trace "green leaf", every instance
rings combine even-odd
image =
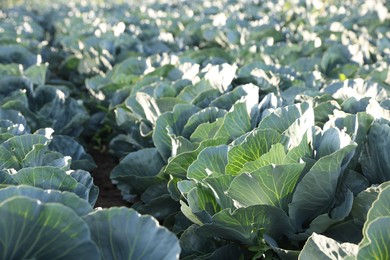
[[[390,182],[386,182],[378,186],[372,186],[367,188],[359,193],[354,199],[354,201],[352,209],[351,214],[355,222],[362,226],[363,226],[367,219],[367,214],[375,200],[377,199],[380,192],[387,187],[390,186]]]
[[[239,173],[240,171],[246,163],[259,159],[262,155],[268,152],[273,144],[276,144],[282,142],[282,135],[271,129],[261,129],[263,130],[256,129],[246,136],[244,140],[241,144],[234,146],[229,150],[228,155],[228,163],[226,167],[226,174],[231,174],[233,175]]]
[[[386,124],[382,124],[374,123],[370,129],[359,161],[362,166],[362,170],[364,175],[369,181],[372,184],[379,184],[390,180],[390,159],[388,155],[388,152],[390,148],[390,126]]]
[[[172,148],[171,152],[171,156],[173,157],[179,154],[186,152],[193,151],[197,146],[198,145],[194,144],[189,140],[181,136],[177,136],[169,131],[168,130],[171,141]]]
[[[234,105],[230,111],[226,114],[223,120],[223,123],[221,127],[215,135],[215,138],[223,137],[224,138],[229,138],[229,140],[233,140],[238,137],[246,133],[251,130],[251,124],[249,115],[246,103],[241,102]]]
[[[177,213],[180,209],[180,205],[176,202],[178,201],[173,200],[170,194],[163,194],[144,203],[142,202],[138,203],[138,205],[134,204],[131,206],[141,214],[143,215],[147,214],[152,216],[156,218],[156,219],[160,221],[164,220],[171,215]],[[167,184],[168,183],[162,183],[159,185],[164,185],[166,188]],[[150,186],[153,187],[155,186]]]
[[[303,103],[301,104],[291,105],[289,106],[278,108],[266,117],[260,122],[258,127],[261,129],[266,129],[268,128],[273,129],[279,133],[283,133],[299,118],[308,110],[312,107],[307,103]]]
[[[0,64],[0,75],[3,76],[21,76],[22,74],[22,67],[18,64],[13,63],[9,64]]]
[[[0,169],[12,169],[10,168],[16,169],[20,169],[20,164],[18,160],[8,149],[3,147],[4,146],[0,146]]]
[[[279,246],[275,240],[271,237],[266,234],[264,234],[264,239],[267,243],[272,249],[280,258],[280,259],[287,260],[294,260],[298,259],[298,254],[299,256],[300,251],[294,250],[289,250],[281,248]]]
[[[211,66],[210,68],[205,75],[204,78],[209,81],[212,86],[212,87],[217,89],[222,93],[226,92],[229,86],[236,75],[237,65],[232,65],[225,63],[224,64]]]
[[[208,189],[199,185],[192,189],[188,192],[187,197],[188,204],[194,214],[197,215],[200,220],[204,223],[209,221],[212,215],[213,215],[221,210],[212,192]]]
[[[140,57],[131,57],[115,65],[114,68],[107,73],[107,77],[112,79],[114,83],[119,83],[121,79],[121,76],[126,75],[126,76],[133,75],[142,75],[147,68],[146,60]]]
[[[340,105],[334,100],[328,100],[328,101],[321,103],[315,106],[314,108],[315,122],[317,122],[317,125],[321,123],[324,123],[328,121],[329,119],[329,115],[331,115],[335,109],[341,109]]]
[[[160,171],[164,165],[164,161],[156,148],[144,148],[146,149],[139,150],[135,152],[130,153],[120,161],[120,163],[112,170],[110,178],[114,181],[126,184],[127,186],[131,187],[131,192],[137,193],[141,193],[147,189],[151,185],[159,183],[164,180],[159,175]]]
[[[316,159],[329,155],[337,151],[341,148],[345,147],[345,146],[353,143],[349,135],[344,132],[341,131],[337,128],[330,128],[326,130],[325,130],[319,141],[319,146],[315,147],[316,153]]]
[[[283,162],[286,163],[295,163],[300,161],[300,159],[307,158],[312,158],[313,150],[311,145],[312,139],[310,134],[308,133],[312,131],[310,130],[304,134],[302,138],[301,143],[297,146],[289,150],[286,155]]]
[[[8,171],[6,171],[0,170],[0,185],[3,184],[6,188],[9,185],[17,185],[18,183],[13,179],[12,174]]]
[[[31,166],[39,165],[40,164],[39,160],[43,160],[42,159],[43,154],[38,151],[44,149],[44,145],[47,145],[49,140],[43,135],[39,135],[27,134],[28,135],[15,136],[2,143],[1,147],[5,148],[6,152],[1,156],[6,156],[3,161],[7,163],[2,167],[13,168],[17,170],[23,167],[24,161],[27,156],[26,163],[31,164]],[[36,149],[35,151],[27,157],[28,153]],[[9,162],[4,160],[8,157]],[[40,145],[42,146],[35,146]],[[10,162],[13,161],[13,163]]]
[[[299,259],[330,259],[328,260],[335,259],[343,259],[348,256],[356,256],[358,250],[357,245],[349,243],[345,243],[341,244],[334,240],[325,236],[319,234],[313,233],[306,242],[300,254],[299,255]]]
[[[44,85],[46,80],[46,75],[48,67],[48,65],[46,64],[43,64],[39,65],[34,65],[26,69],[24,73],[25,76],[30,79],[33,84],[40,85]]]
[[[153,125],[155,125],[157,119],[161,114],[160,110],[155,98],[143,92],[137,92],[135,95],[135,99],[143,109],[143,115],[144,113],[146,119]]]
[[[0,227],[1,231],[0,236],[0,252],[1,259],[76,259],[80,258],[85,259],[99,259],[100,257],[98,249],[92,240],[88,226],[73,210],[63,205],[56,203],[42,203],[41,201],[23,197],[16,196],[0,203],[0,216],[1,214]]]
[[[234,178],[234,176],[230,175],[220,175],[222,176],[214,177],[209,177],[205,178],[202,182],[210,188],[213,193],[216,200],[219,206],[223,209],[229,208],[230,209],[235,209],[234,204],[232,199],[228,196],[227,197],[227,192]]]
[[[45,164],[43,163],[46,156],[48,150],[48,146],[46,145],[40,144],[36,144],[31,151],[27,153],[27,154],[21,163],[22,168],[40,166]]]
[[[216,121],[212,122],[202,123],[196,128],[192,134],[191,133],[190,140],[193,142],[201,142],[206,140],[213,139],[218,131],[222,126],[223,122],[224,124],[224,119],[222,118],[217,118]],[[223,138],[227,139],[227,136]]]
[[[200,110],[199,108],[191,105],[184,104],[176,105],[173,111],[165,113],[158,117],[156,122],[156,126],[153,133],[153,139],[155,146],[158,150],[165,161],[172,156],[172,142],[170,134],[174,134],[177,136],[181,136],[184,127],[188,120],[192,115]]]
[[[215,122],[216,119],[219,118],[223,117],[226,113],[226,111],[224,110],[213,107],[208,107],[196,113],[190,117],[184,127],[182,134],[184,137],[189,138],[193,132],[197,129],[197,127],[203,123],[210,123]]]
[[[202,141],[196,150],[181,153],[175,156],[176,157],[171,157],[168,161],[168,165],[165,167],[164,172],[173,176],[178,177],[182,179],[186,178],[188,167],[196,160],[198,155],[201,151],[207,147],[214,146],[222,145],[227,143],[227,140],[224,138],[217,138],[219,139],[208,140]]]
[[[201,81],[194,85],[190,85],[185,87],[177,96],[179,99],[192,103],[194,100],[200,93],[214,89],[208,81],[202,80]]]
[[[348,114],[338,111],[337,113],[335,112],[333,116],[330,116],[330,120],[327,122],[326,126],[332,127],[336,127],[344,131],[351,136],[352,140],[358,144],[354,156],[351,160],[349,167],[351,169],[355,168],[361,155],[367,136],[368,131],[373,123],[374,119],[373,117],[365,112],[360,112],[356,114]]]
[[[225,174],[225,169],[227,162],[228,145],[222,145],[220,146],[208,147],[201,151],[198,156],[196,160],[188,167],[187,178],[196,180],[200,182],[207,177],[211,175],[215,177],[219,175]]]
[[[185,198],[187,195],[191,190],[197,186],[197,183],[195,181],[189,180],[181,180],[183,181],[178,181],[177,185],[179,190]]]
[[[196,224],[201,225],[199,226],[203,225],[203,222],[193,213],[191,208],[183,201],[182,200],[180,201],[181,207],[181,211],[185,216],[186,217],[191,221]]]
[[[245,163],[242,168],[238,173],[238,174],[245,173],[251,173],[261,168],[261,167],[273,164],[283,164],[283,162],[286,156],[285,149],[284,145],[283,145],[279,143],[271,146],[270,150],[262,155],[261,155],[259,159]]]
[[[363,237],[362,232],[362,225],[355,223],[354,219],[346,218],[346,219],[331,226],[322,234],[334,239],[337,241],[342,242],[347,242],[357,244],[361,241]]]
[[[0,189],[0,201],[4,201],[9,198],[17,196],[23,196],[32,199],[38,200],[44,203],[50,203],[52,202],[59,203],[70,208],[77,214],[80,216],[83,216],[89,213],[93,210],[92,206],[85,200],[82,199],[73,193],[65,191],[63,192],[55,190],[45,190],[29,186],[20,185],[16,186],[11,186],[6,188]]]
[[[102,259],[178,259],[180,252],[179,242],[175,235],[159,225],[157,221],[152,216],[142,216],[133,209],[112,207],[113,208],[96,211],[85,216],[84,219],[91,231],[92,238],[98,246]]]
[[[366,112],[374,117],[376,120],[381,121],[389,122],[390,120],[390,109],[387,107],[383,107],[375,100],[381,98],[378,96],[374,96],[374,98],[371,98],[368,105],[366,109]],[[383,96],[387,96],[386,94]]]
[[[389,247],[390,241],[390,218],[389,214],[386,216],[377,218],[373,221],[367,223],[370,223],[364,227],[366,227],[364,231],[364,237],[363,241],[359,245],[359,251],[357,257],[357,259],[361,260],[366,259],[389,259],[390,257]]]
[[[48,190],[49,189],[64,191],[69,191],[74,193],[80,197],[84,199],[89,200],[89,189],[74,178],[69,175],[64,171],[58,168],[49,166],[39,166],[41,167],[28,168],[24,168],[20,170],[15,174],[12,175],[13,179],[19,184],[23,184]]]
[[[77,170],[75,169],[80,169],[84,170],[89,171],[97,167],[91,155],[90,155],[84,150],[83,146],[78,143],[72,138],[68,136],[60,135],[54,135],[49,146],[50,149],[61,153],[66,156],[71,156],[72,160],[71,168]]]
[[[192,254],[198,254],[198,256],[200,252],[204,253],[208,252],[212,252],[214,251],[216,246],[215,245],[212,240],[213,239],[205,239],[204,237],[197,234],[198,225],[194,224],[193,224],[182,233],[180,237],[180,246],[182,250],[181,259],[184,256]]]
[[[273,165],[267,165],[251,173],[245,173],[238,176],[233,180],[228,191],[228,196],[234,200],[236,206],[243,207],[254,205],[271,205],[283,209],[286,213],[288,210],[288,205],[291,201],[295,188],[304,168],[305,164],[293,163],[295,164]]]
[[[328,213],[324,213],[315,217],[310,223],[310,225],[302,232],[291,235],[290,238],[294,240],[301,241],[307,240],[311,235],[314,232],[319,233],[323,233],[327,231],[328,231],[328,229],[337,224],[341,222],[338,220],[332,219]]]
[[[257,245],[259,239],[262,238],[262,234],[267,234],[273,237],[278,238],[285,234],[290,234],[292,230],[290,222],[286,214],[281,209],[267,205],[255,205],[245,208],[240,208],[231,213],[229,209],[225,209],[219,212],[212,217],[211,223],[206,223],[199,228],[199,233],[207,237],[213,237],[217,236],[221,238],[240,242],[249,245]]]
[[[225,93],[211,102],[210,106],[214,107],[218,107],[220,109],[230,110],[233,105],[240,99],[248,96],[257,97],[259,96],[259,88],[256,86],[252,84],[248,84],[244,85],[241,85],[235,88],[231,91],[229,91]]]
[[[88,192],[88,200],[91,205],[94,206],[97,200],[99,193],[99,188],[93,183],[93,179],[90,173],[86,171],[82,170],[80,170],[72,171],[74,170],[66,172],[80,184],[84,186]]]
[[[212,107],[210,104],[210,103],[221,95],[220,91],[216,89],[212,89],[202,92],[198,95],[192,100],[192,104],[197,106],[201,108],[205,108]]]
[[[156,101],[158,107],[161,113],[172,111],[177,104],[185,104],[186,102],[175,97],[161,97],[163,98],[158,98]]]
[[[390,214],[390,186],[387,186],[380,191],[378,196],[372,205],[367,215],[367,219],[364,225],[363,230],[364,239],[360,242],[359,247],[363,247],[369,244],[369,243],[373,243],[372,239],[379,239],[379,237],[374,237],[381,234],[381,230],[380,225],[378,230],[376,229],[377,225],[375,223],[371,234],[368,230],[370,225],[374,222],[380,218],[389,218]],[[387,238],[389,238],[390,228],[385,228],[382,230],[386,236],[387,233]],[[384,219],[379,222],[384,223],[389,223],[389,219]],[[385,241],[381,241],[381,243]]]
[[[323,157],[318,160],[297,186],[293,196],[292,202],[289,205],[289,215],[295,225],[298,229],[302,228],[302,225],[309,222],[319,215],[330,210],[335,194],[340,177],[342,173],[342,168],[343,160],[355,149],[356,145],[348,145],[329,155]]]
[[[22,64],[24,68],[26,68],[33,65],[37,63],[37,55],[35,55],[22,45],[20,44],[15,44],[3,45],[3,43],[0,47],[0,60],[4,63],[13,63]]]
[[[307,103],[303,103],[301,104],[291,105],[286,107],[278,108],[272,113],[270,114],[261,121],[258,126],[259,129],[272,129],[285,136],[289,137],[289,147],[294,147],[300,144],[304,133],[306,133],[314,124],[314,112],[312,107]]]

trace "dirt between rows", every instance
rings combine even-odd
[[[96,164],[97,164],[97,168],[91,171],[91,174],[94,180],[94,184],[99,187],[99,195],[95,207],[99,207],[106,208],[117,206],[123,206],[130,207],[131,205],[130,203],[123,200],[120,191],[116,187],[110,180],[110,173],[113,168],[119,163],[115,162],[107,152],[102,152],[95,149],[90,149],[88,152],[93,158]]]

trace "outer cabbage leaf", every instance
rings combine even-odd
[[[236,174],[243,168],[246,163],[254,161],[260,158],[264,154],[268,152],[273,144],[275,144],[283,142],[283,136],[274,130],[270,129],[256,129],[250,133],[246,136],[243,142],[231,148],[228,153],[228,163],[226,167],[226,174]]]
[[[199,154],[196,160],[189,166],[187,174],[187,178],[196,180],[200,182],[207,177],[211,175],[214,177],[225,174],[225,169],[227,162],[228,145],[221,145],[223,146],[208,147],[202,150]]]
[[[223,209],[229,208],[230,209],[235,209],[233,200],[228,196],[227,197],[227,192],[234,178],[234,176],[230,175],[220,175],[222,176],[214,177],[209,177],[203,180],[203,183],[210,188],[214,195],[215,199],[219,206]]]
[[[209,107],[207,108],[202,110],[196,113],[189,118],[188,121],[185,126],[184,126],[182,135],[187,138],[191,136],[191,135],[197,128],[197,127],[203,123],[210,123],[215,122],[216,118],[221,118],[226,114],[226,110],[220,109],[213,107]]]
[[[353,218],[354,222],[355,222],[360,225],[363,226],[367,219],[367,215],[375,200],[377,200],[380,192],[387,187],[390,186],[390,182],[386,182],[378,186],[372,186],[364,190],[357,195],[354,199],[353,207],[352,208],[351,215]]]
[[[2,231],[0,235],[2,243],[0,245],[1,258],[6,259],[74,259],[78,258],[87,259],[100,259],[98,248],[91,238],[90,231],[86,223],[71,209],[63,205],[56,203],[43,203],[39,201],[24,197],[17,196],[6,200],[0,203],[0,214],[2,217],[0,223]]]
[[[156,127],[153,133],[153,139],[155,146],[158,150],[165,161],[172,156],[172,138],[170,134],[173,134],[177,136],[180,136],[187,121],[192,115],[200,110],[199,108],[191,105],[181,104],[176,105],[173,111],[162,114],[156,121]]]
[[[345,158],[355,149],[356,145],[348,145],[329,155],[323,157],[318,160],[297,186],[293,196],[292,202],[289,205],[289,215],[297,229],[301,229],[303,224],[312,221],[317,216],[325,212],[328,212],[332,206],[335,195],[342,171]]]
[[[288,212],[288,204],[291,202],[294,190],[302,174],[305,164],[303,163],[295,163],[293,164],[273,165],[269,165],[262,167],[251,173],[244,173],[238,176],[233,180],[227,193],[234,201],[236,207],[246,207],[252,205],[271,205],[280,208],[286,212]]]
[[[351,160],[349,167],[352,169],[354,169],[358,162],[360,156],[364,147],[364,144],[366,140],[368,132],[374,120],[372,116],[364,112],[360,112],[355,115],[353,114],[347,114],[340,111],[334,113],[334,115],[330,117],[330,120],[325,124],[324,128],[334,127],[338,127],[340,130],[344,130],[347,134],[351,136],[352,140],[358,144],[354,156]]]
[[[184,152],[179,154],[174,157],[171,157],[168,161],[168,165],[165,167],[164,172],[173,176],[178,177],[182,179],[186,178],[187,171],[189,166],[196,160],[200,152],[206,148],[221,145],[227,143],[227,139],[223,138],[216,138],[218,139],[205,140],[199,144],[196,150]]]
[[[38,85],[44,85],[46,81],[46,76],[48,68],[48,64],[39,64],[41,65],[36,65],[29,67],[26,71],[25,69],[24,75],[31,80],[32,83]]]
[[[356,259],[368,259],[373,258],[384,259],[388,259],[390,255],[388,248],[390,241],[390,188],[386,182],[385,188],[381,190],[378,197],[374,202],[367,215],[367,219],[364,225],[363,230],[363,240],[359,244],[359,251]]]
[[[49,141],[44,135],[40,135],[26,134],[28,135],[15,136],[9,139],[1,144],[0,149],[4,151],[2,153],[3,161],[2,159],[3,164],[2,168],[13,168],[17,170],[21,169],[23,167],[38,166],[42,165],[42,162],[44,153],[47,149],[47,145]],[[8,157],[7,162],[5,159]]]
[[[123,189],[129,189],[130,194],[138,194],[143,192],[150,186],[154,184],[160,183],[165,180],[159,175],[161,169],[165,163],[159,152],[156,148],[147,148],[130,153],[120,161],[120,163],[112,170],[110,178],[114,181],[125,184],[127,186],[123,186]]]
[[[249,99],[243,102],[239,102],[234,105],[229,112],[225,114],[222,125],[215,134],[214,138],[229,138],[229,140],[233,140],[246,133],[252,129],[250,119],[250,108],[248,112],[248,107]]]
[[[390,180],[390,159],[388,155],[388,152],[390,148],[390,126],[386,124],[382,124],[374,123],[370,129],[368,134],[366,143],[365,144],[359,161],[362,166],[362,170],[365,177],[373,184],[379,184]]]
[[[49,127],[53,128],[57,134],[60,134],[72,136],[76,136],[80,135],[83,129],[83,125],[87,121],[89,117],[84,107],[76,100],[70,97],[66,92],[65,88],[61,88],[52,86],[42,85],[35,90],[34,98],[30,103],[30,109],[35,112],[38,119],[36,121],[38,128]]]
[[[152,216],[142,216],[134,210],[122,207],[123,208],[114,208],[99,210],[85,216],[84,219],[90,228],[93,241],[98,245],[103,260],[104,259],[179,259],[180,250],[179,242],[175,235],[159,225],[157,221]]]
[[[254,97],[258,97],[259,88],[256,86],[252,84],[245,84],[247,85],[242,85],[238,86],[231,91],[229,91],[225,93],[219,97],[213,100],[210,104],[211,107],[217,107],[220,109],[230,110],[231,108],[236,102],[244,97],[250,96]]]
[[[80,184],[81,184],[89,191],[88,198],[89,203],[93,206],[94,206],[97,200],[99,193],[99,188],[93,183],[93,179],[89,172],[82,170],[74,170],[76,171],[72,171],[66,172],[72,177]]]
[[[357,245],[349,243],[345,243],[341,244],[334,240],[325,236],[313,233],[306,242],[300,254],[299,255],[299,259],[333,259],[343,259],[348,256],[356,256],[358,249]]]
[[[21,64],[26,68],[33,65],[37,63],[37,56],[32,53],[24,47],[21,45],[13,44],[15,45],[1,45],[0,48],[0,63],[16,63]]]
[[[308,129],[314,126],[314,111],[312,107],[307,103],[300,104],[292,105],[289,106],[278,108],[272,113],[264,118],[259,124],[258,129],[265,129],[269,128],[274,130],[289,137],[289,146],[294,147],[298,145],[301,141],[304,133],[308,132]]]
[[[75,170],[78,169],[89,171],[97,167],[93,160],[92,156],[85,152],[84,148],[72,138],[68,136],[60,135],[54,135],[49,145],[49,148],[58,152],[66,156],[70,156],[72,159],[71,168]]]
[[[260,156],[260,158],[256,159],[256,160],[245,163],[239,172],[238,171],[239,174],[244,173],[251,173],[261,168],[261,167],[273,164],[283,164],[284,161],[286,157],[285,146],[279,143],[278,143],[273,145],[272,145],[269,151]]]
[[[387,216],[379,217],[375,220],[369,223],[366,228],[364,232],[364,237],[363,241],[368,240],[367,243],[363,243],[359,244],[359,251],[357,257],[357,259],[361,260],[366,259],[389,259],[390,255],[389,249],[388,245],[390,244],[390,217],[388,213]]]
[[[92,207],[86,200],[82,199],[73,193],[65,191],[63,192],[56,190],[45,190],[38,188],[29,186],[21,185],[16,186],[11,186],[6,188],[0,189],[0,201],[4,201],[9,198],[16,196],[23,196],[32,199],[38,200],[44,203],[59,203],[72,209],[78,216],[83,216],[91,212],[93,209]]]
[[[240,208],[231,213],[229,209],[222,210],[213,216],[210,223],[206,223],[199,228],[199,233],[207,237],[215,237],[216,235],[221,238],[240,242],[249,245],[257,245],[258,240],[262,238],[262,234],[266,234],[277,239],[286,234],[290,234],[292,230],[291,224],[286,214],[281,209],[267,205],[255,205],[244,208]]]
[[[38,187],[44,189],[51,189],[63,191],[69,191],[74,193],[80,197],[94,204],[93,200],[96,200],[96,193],[94,197],[89,200],[90,190],[91,187],[87,187],[83,184],[78,182],[77,180],[66,173],[65,171],[55,167],[49,166],[39,166],[41,167],[24,168],[20,170],[16,173],[10,176],[19,184],[23,184],[31,186]]]

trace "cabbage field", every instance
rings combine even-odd
[[[305,260],[322,259],[390,259],[390,2],[385,0],[263,0],[119,1],[115,4],[70,0],[41,4],[25,1],[4,1],[0,11],[0,259],[152,259],[300,259]],[[114,186],[118,198],[109,197]]]

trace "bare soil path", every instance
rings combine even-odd
[[[110,172],[117,164],[111,157],[107,152],[101,152],[94,149],[90,149],[87,153],[91,154],[94,160],[98,167],[90,172],[94,180],[94,184],[99,187],[99,196],[95,207],[99,207],[106,208],[117,206],[123,206],[130,207],[131,204],[123,200],[120,191],[112,183],[110,179]]]

